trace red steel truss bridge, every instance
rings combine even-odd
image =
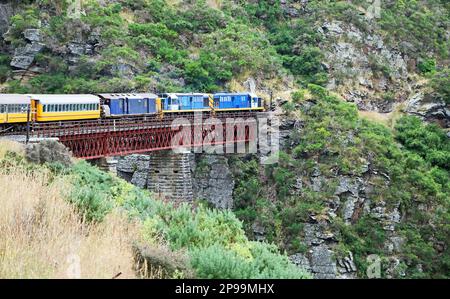
[[[211,145],[226,145],[242,143],[246,145],[257,143],[257,116],[265,114],[260,112],[232,112],[213,115],[209,113],[176,115],[165,115],[162,120],[157,116],[144,116],[125,118],[57,122],[51,123],[32,123],[29,137],[36,140],[56,138],[70,150],[76,158],[93,159],[110,156],[117,156],[186,147],[190,148]]]

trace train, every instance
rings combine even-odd
[[[117,118],[129,116],[150,115],[159,115],[163,117],[167,114],[177,114],[190,113],[198,111],[211,112],[248,111],[265,111],[265,105],[264,100],[255,94],[248,92],[236,93],[222,92],[213,94],[199,93],[165,93],[157,95],[150,93],[120,93],[86,94],[57,95],[51,94],[0,94],[0,132],[24,127],[30,122],[50,122],[99,119],[106,118]]]

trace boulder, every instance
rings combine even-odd
[[[20,69],[28,69],[32,64],[37,54],[42,51],[45,45],[41,43],[37,42],[33,42],[33,43],[28,44],[24,47],[16,48],[14,55],[10,64],[13,67]]]
[[[405,111],[410,114],[418,116],[425,120],[429,121],[436,120],[442,120],[444,127],[448,127],[450,123],[450,110],[448,106],[444,101],[430,96],[426,96],[423,92],[417,92],[408,99]]]
[[[39,143],[33,144],[29,144],[26,148],[26,157],[28,161],[39,164],[52,163],[58,163],[66,167],[71,166],[72,164],[72,155],[70,151],[62,144],[57,141],[53,140],[44,140]]]
[[[32,42],[40,42],[41,40],[41,33],[39,29],[27,29],[25,30],[24,30],[23,34],[26,40]]]

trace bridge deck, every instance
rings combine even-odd
[[[117,118],[60,122],[44,123],[33,123],[30,127],[30,138],[37,140],[44,138],[56,138],[70,149],[75,157],[90,159],[104,157],[171,149],[179,147],[198,147],[210,145],[221,145],[254,142],[257,134],[256,130],[257,116],[266,114],[261,112],[225,112],[212,115],[210,113],[174,115],[166,115],[162,120],[157,116],[140,116],[124,118]],[[230,133],[228,125],[227,120],[232,122],[233,126]],[[216,128],[215,120],[224,125]],[[206,125],[205,121],[209,121],[210,125]]]

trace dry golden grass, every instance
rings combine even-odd
[[[8,151],[14,151],[12,152],[22,153],[24,152],[24,148],[23,145],[17,142],[12,141],[5,139],[0,139],[0,159],[2,159]]]
[[[138,235],[139,228],[117,213],[112,213],[101,224],[89,225],[82,221],[72,206],[64,200],[63,195],[71,186],[63,179],[58,179],[49,185],[46,173],[26,173],[21,170],[12,171],[7,174],[0,169],[0,278],[112,278],[121,273],[118,278],[134,278],[132,251],[131,244],[134,236]]]
[[[358,111],[360,117],[373,121],[386,126],[387,127],[393,129],[395,125],[399,118],[400,118],[405,114],[402,112],[404,108],[404,103],[399,103],[394,105],[392,112],[386,113],[382,113],[371,111]]]

